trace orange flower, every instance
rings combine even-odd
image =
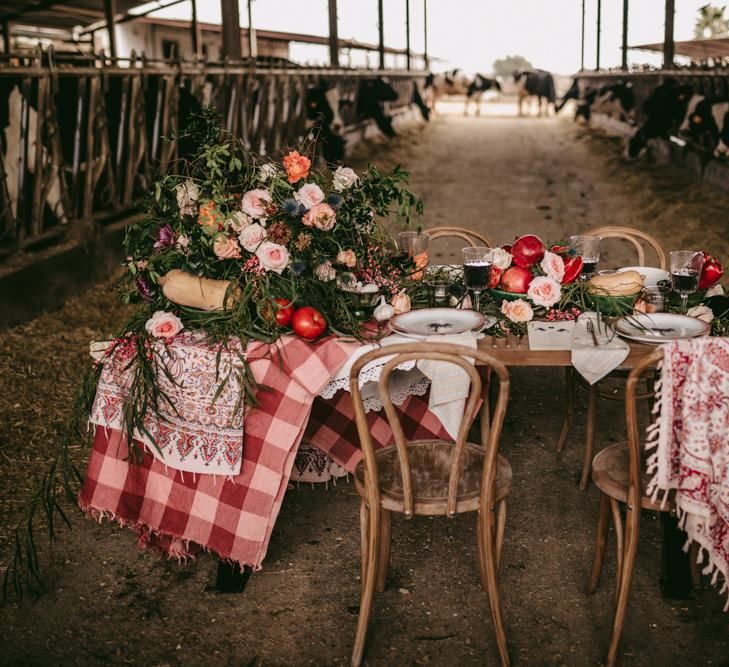
[[[287,173],[289,183],[293,184],[308,176],[311,165],[311,160],[301,154],[297,151],[292,151],[284,157],[282,161]]]
[[[424,274],[424,270],[427,266],[429,261],[428,251],[423,252],[413,256],[413,260],[416,268],[416,272],[412,274],[411,278],[415,281],[418,281],[422,279]]]
[[[199,207],[198,224],[207,229],[220,231],[223,227],[224,223],[223,217],[217,209],[214,201],[208,200]]]

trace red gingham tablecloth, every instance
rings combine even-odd
[[[267,390],[258,392],[259,405],[247,412],[244,426],[245,440],[241,473],[233,477],[189,473],[170,468],[146,451],[142,463],[128,463],[126,439],[116,430],[97,426],[86,477],[79,498],[80,506],[93,516],[110,518],[139,530],[140,545],[152,544],[174,557],[189,557],[199,548],[216,552],[220,557],[260,569],[284,495],[297,449],[306,428],[308,438],[348,470],[353,470],[360,458],[350,393],[342,391],[327,401],[313,398],[351,353],[351,345],[329,338],[311,346],[295,338],[287,337],[281,340],[286,353],[274,360],[258,345],[247,350],[254,376]],[[409,398],[399,408],[407,438],[448,437],[437,418],[429,412],[427,396]],[[380,413],[368,413],[374,439],[378,445],[389,444],[393,435]]]

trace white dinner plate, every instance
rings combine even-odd
[[[484,324],[480,328],[471,330],[475,333],[478,333],[486,330],[495,325],[498,321],[497,317],[487,316],[484,319]],[[421,334],[407,333],[393,329],[391,328],[392,333],[400,335],[417,340],[423,341],[434,334],[426,334],[428,335]]]
[[[422,336],[453,334],[476,330],[483,328],[485,321],[484,316],[476,311],[451,308],[426,308],[397,315],[390,320],[390,328],[397,333]]]
[[[649,314],[639,313],[620,319],[615,326],[617,333],[622,337],[633,341],[652,344],[669,342],[673,340],[692,338],[708,334],[710,330],[710,325],[698,319],[684,315],[669,313],[653,313]]]
[[[630,266],[628,267],[623,267],[617,270],[618,273],[632,270],[641,274],[644,278],[644,287],[656,287],[659,281],[670,280],[670,273],[667,271],[656,267],[634,266]]]

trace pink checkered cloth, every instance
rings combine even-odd
[[[658,415],[656,422],[649,430],[649,441],[646,447],[651,453],[648,462],[648,473],[653,474],[647,491],[655,498],[674,490],[681,525],[690,539],[702,547],[700,561],[706,558],[704,574],[713,574],[713,583],[722,575],[724,581],[722,592],[729,592],[729,338],[707,337],[697,339],[675,341],[665,345],[656,408]]]
[[[349,471],[361,460],[350,393],[341,391],[328,401],[313,398],[351,352],[351,346],[331,337],[313,346],[294,338],[284,337],[281,344],[285,349],[283,364],[273,360],[261,344],[249,347],[247,356],[256,379],[269,390],[258,392],[259,405],[246,414],[243,459],[240,474],[235,476],[196,475],[170,468],[146,451],[142,463],[130,464],[125,440],[118,430],[96,426],[94,443],[79,503],[91,516],[110,518],[138,530],[140,546],[152,545],[160,548],[171,557],[188,558],[201,548],[216,553],[222,558],[260,569],[287,486],[296,451],[306,427],[307,437]],[[448,437],[439,421],[428,409],[428,395],[410,398],[399,408],[407,438]],[[392,434],[383,417],[376,413],[368,413],[377,445],[384,445],[392,442]]]

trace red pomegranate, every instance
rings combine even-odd
[[[520,266],[513,266],[505,271],[501,279],[501,285],[504,290],[508,292],[523,294],[527,292],[529,285],[534,277],[531,271],[527,268]]]
[[[531,235],[526,235],[517,239],[514,243],[510,252],[513,257],[513,263],[521,267],[529,267],[539,262],[543,258],[546,248],[545,244],[537,236]]]

